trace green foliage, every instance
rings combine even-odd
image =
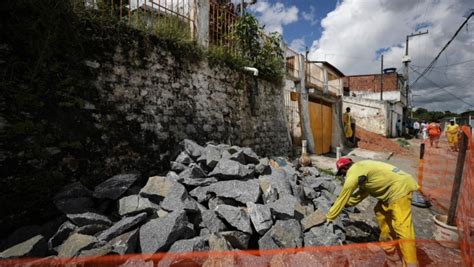
[[[240,63],[259,69],[259,74],[262,78],[275,83],[279,83],[282,81],[284,68],[283,57],[283,51],[280,45],[282,41],[281,35],[275,32],[270,34],[269,36],[265,36],[263,32],[263,27],[261,27],[255,17],[248,13],[238,19],[229,38],[231,42],[236,45],[238,51],[237,55],[232,55],[234,59],[239,62],[234,65],[241,67]],[[224,62],[230,58],[221,52],[219,55],[223,55]]]
[[[427,122],[439,120],[445,117],[453,117],[459,115],[448,110],[444,112],[440,111],[428,111],[427,109],[423,108],[418,108],[417,110],[413,112],[414,119],[423,121],[427,121]]]
[[[405,148],[406,147],[410,146],[410,143],[404,139],[397,139],[397,141],[396,141],[400,146]]]
[[[207,55],[208,61],[210,66],[222,66],[237,70],[242,70],[243,67],[249,65],[249,62],[243,57],[239,54],[233,53],[226,49],[227,48],[217,46],[209,48]]]

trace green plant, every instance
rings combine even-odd
[[[238,19],[234,26],[235,26],[229,37],[232,43],[236,45],[238,53],[243,57],[241,61],[252,67],[256,67],[259,71],[261,77],[267,80],[278,83],[282,80],[284,67],[283,60],[283,51],[280,45],[282,41],[280,34],[275,32],[271,33],[267,36],[262,32],[264,28],[260,26],[256,18],[250,14],[247,13]]]
[[[396,143],[397,142],[401,147],[406,147],[410,146],[410,143],[404,139],[397,139]]]

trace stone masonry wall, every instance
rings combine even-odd
[[[85,61],[89,66],[98,72],[96,85],[104,101],[115,106],[116,111],[124,116],[126,120],[140,126],[133,134],[150,137],[149,149],[165,157],[170,153],[169,144],[176,144],[186,137],[201,143],[209,141],[225,142],[242,146],[250,146],[258,153],[266,155],[285,155],[289,148],[288,134],[284,116],[283,92],[281,87],[262,80],[258,80],[258,93],[256,97],[255,116],[252,116],[250,103],[253,77],[220,67],[211,68],[207,62],[181,64],[175,61],[171,54],[157,47],[144,57],[137,57],[134,50],[127,50],[119,45],[115,49],[113,55],[100,61]],[[114,114],[98,114],[93,115],[101,125],[113,119]],[[141,67],[131,67],[129,62],[134,62]]]
[[[141,173],[142,178],[165,173],[180,141],[187,137],[201,144],[211,141],[252,147],[259,155],[286,155],[290,146],[284,112],[283,87],[259,79],[254,116],[250,106],[253,82],[253,76],[220,66],[210,66],[205,58],[187,58],[186,47],[173,47],[173,42],[161,40],[124,27],[105,27],[72,18],[64,32],[74,32],[77,39],[69,38],[67,34],[57,34],[59,39],[47,47],[53,46],[46,55],[26,54],[32,44],[44,42],[47,35],[18,34],[21,38],[31,36],[33,41],[11,38],[0,45],[0,61],[13,73],[6,76],[9,80],[3,84],[0,98],[0,132],[0,202],[5,204],[0,211],[0,236],[23,224],[39,223],[57,214],[51,199],[61,187],[72,182],[79,181],[90,188],[118,173]],[[40,66],[33,81],[28,66]],[[17,31],[18,25],[10,25],[12,32]]]

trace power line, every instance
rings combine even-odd
[[[432,68],[440,68],[454,66],[468,63],[473,62],[474,62],[474,59],[470,59],[472,60],[468,60],[460,62],[445,65],[435,66],[430,67]],[[427,68],[430,66],[426,66],[410,65],[418,68]]]
[[[415,72],[419,74],[420,74],[420,78],[422,77],[429,82],[435,86],[441,89],[457,99],[458,100],[466,104],[471,107],[474,107],[472,104],[465,101],[460,97],[452,93],[443,87],[441,86],[429,79],[425,76],[421,75],[421,73],[417,71],[417,70],[410,66],[411,69]]]
[[[474,12],[471,12],[471,13],[461,25],[457,30],[453,36],[451,38],[445,45],[438,54],[428,66],[416,79],[412,84],[411,86],[412,86],[417,83],[417,81],[427,73],[433,66],[436,62],[440,56],[444,51],[450,44],[455,38],[463,27],[467,24],[468,20],[474,15]]]

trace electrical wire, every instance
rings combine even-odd
[[[428,66],[415,80],[411,85],[412,86],[413,86],[417,83],[419,79],[429,72],[432,68],[433,66],[439,58],[440,56],[446,49],[456,37],[461,30],[467,23],[470,18],[474,15],[474,12],[471,12],[471,13],[461,25],[457,30],[453,36],[451,38],[445,45],[438,54],[432,61]]]
[[[468,105],[469,106],[474,108],[474,105],[465,101],[465,100],[458,96],[452,93],[443,87],[434,82],[426,77],[427,76],[421,75],[421,73],[412,67],[410,66],[411,69],[415,72],[419,74],[420,74],[420,78],[422,77],[433,85],[446,92],[458,100]]]

